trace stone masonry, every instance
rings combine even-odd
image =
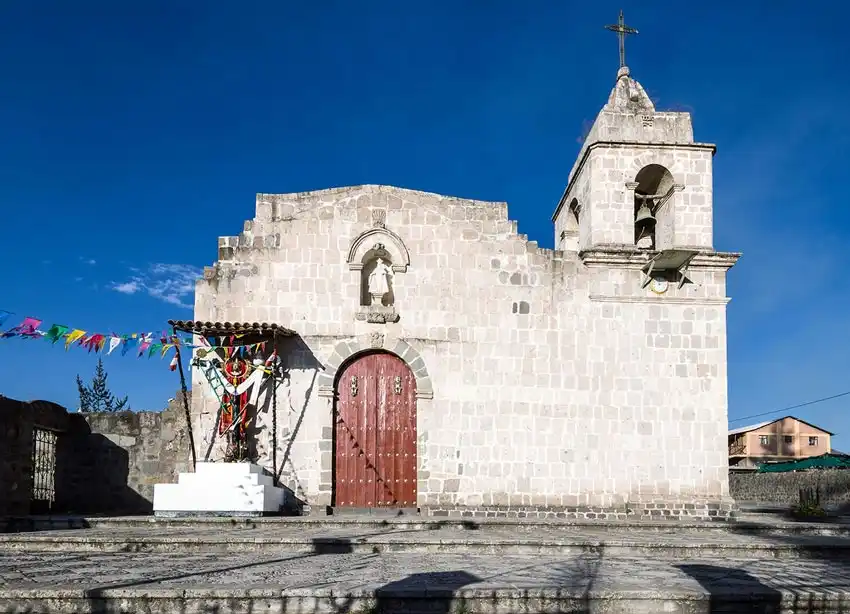
[[[284,483],[313,508],[333,504],[333,435],[335,375],[345,362],[365,352],[380,350],[400,355],[416,376],[418,506],[428,513],[446,515],[611,516],[637,514],[661,516],[724,517],[732,510],[727,473],[726,273],[739,256],[713,250],[711,189],[713,145],[694,143],[689,114],[656,112],[643,89],[623,68],[581,151],[555,214],[556,250],[543,249],[518,232],[505,203],[483,202],[385,186],[369,185],[290,194],[258,194],[255,214],[239,236],[220,238],[218,259],[196,286],[195,320],[275,323],[298,332],[300,347],[281,356],[288,376],[278,389],[278,459]],[[212,440],[218,402],[201,374],[194,369],[192,407],[198,459],[220,460],[222,451]],[[377,249],[394,271],[392,304],[378,309],[363,307],[364,273]],[[648,199],[656,204],[656,225],[650,249],[636,242],[635,206]],[[270,466],[269,408],[258,416],[261,463]],[[686,266],[646,273],[650,261],[660,255],[685,253]]]
[[[163,411],[70,413],[62,406],[46,401],[19,401],[0,396],[0,410],[6,426],[0,430],[0,516],[24,516],[32,512],[68,514],[143,514],[152,511],[153,484],[174,480],[180,471],[188,471],[191,465],[190,448],[181,392]],[[36,470],[33,464],[34,431],[47,430],[55,435],[55,456],[41,470],[54,476],[45,483],[45,488],[54,492],[47,508],[47,501],[37,501],[33,508],[33,486]]]
[[[60,463],[62,496],[57,503],[60,512],[83,514],[143,514],[152,512],[153,484],[174,481],[180,471],[189,471],[191,464],[188,432],[181,392],[176,398],[171,400],[163,411],[129,411],[71,414],[71,427],[62,439],[61,449],[66,451]]]

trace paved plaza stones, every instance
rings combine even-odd
[[[230,527],[223,523],[211,523],[202,526],[138,527],[111,527],[0,535],[0,552],[142,552],[164,554],[210,553],[384,553],[564,555],[573,556],[604,551],[608,557],[661,557],[678,560],[711,557],[761,559],[795,559],[816,556],[825,559],[850,558],[850,535],[824,535],[815,530],[802,534],[791,535],[751,531],[744,526],[719,532],[701,531],[697,528],[622,526],[612,524],[573,526],[556,524],[529,526],[514,524],[477,525],[472,528],[459,524],[442,524],[372,526],[366,525],[312,526],[306,523],[264,523],[253,527]]]
[[[744,523],[697,527],[605,523],[512,525],[506,522],[488,524],[381,523],[220,522],[145,523],[142,519],[124,519],[85,529],[0,534],[0,614],[38,613],[79,614],[91,612],[208,613],[479,612],[484,613],[605,612],[609,614],[775,612],[850,612],[850,538],[844,525],[832,527],[833,535],[825,535],[814,525],[798,525],[795,532],[779,523]]]
[[[83,612],[107,606],[141,612],[211,611],[230,612],[364,612],[384,598],[394,603],[383,603],[385,611],[461,612],[463,603],[467,612],[615,612],[619,613],[702,612],[850,612],[850,571],[845,564],[816,560],[792,561],[732,559],[696,559],[685,562],[654,558],[609,558],[601,552],[592,555],[550,556],[439,554],[233,554],[223,558],[220,554],[66,553],[0,554],[0,613],[9,614],[23,612]],[[753,601],[774,606],[797,602],[797,609],[752,609]],[[737,603],[738,609],[715,609],[719,603]],[[446,603],[452,594],[455,603]]]

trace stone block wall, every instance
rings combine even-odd
[[[581,209],[579,220],[579,250],[593,249],[601,246],[634,245],[634,191],[626,185],[634,181],[641,169],[653,164],[662,166],[669,171],[675,184],[681,187],[665,206],[664,212],[671,212],[665,232],[659,234],[659,249],[682,247],[711,250],[713,245],[712,160],[715,146],[700,144],[669,146],[643,144],[601,143],[589,147],[554,216],[557,246],[561,231],[566,229],[569,204],[575,197]]]
[[[682,112],[659,112],[640,84],[631,77],[628,68],[622,67],[607,102],[595,119],[569,176],[567,187],[553,217],[557,246],[561,247],[560,236],[570,225],[569,206],[575,202],[580,209],[578,250],[611,246],[634,245],[635,200],[634,195],[638,173],[647,166],[658,165],[669,171],[676,193],[657,213],[656,249],[689,248],[711,251],[713,243],[712,164],[714,145],[695,143],[690,114]]]
[[[436,510],[622,509],[681,510],[683,515],[708,515],[723,509],[727,498],[725,273],[736,256],[704,252],[691,265],[692,283],[659,296],[640,285],[645,255],[626,250],[579,254],[542,249],[519,233],[504,203],[486,203],[382,186],[362,186],[288,195],[258,195],[256,216],[239,236],[220,239],[219,260],[197,285],[195,319],[206,321],[268,321],[297,330],[303,350],[286,360],[288,376],[279,389],[278,426],[288,434],[278,442],[284,482],[309,504],[320,507],[332,503],[333,373],[340,362],[375,348],[395,352],[401,342],[410,368],[429,381],[429,394],[417,396],[419,506]],[[359,319],[361,275],[350,260],[365,233],[393,254],[394,290],[400,321],[377,324]],[[193,371],[193,418],[204,437],[212,437],[218,402],[197,370]],[[269,413],[258,419],[268,441]],[[199,459],[210,443],[198,437]],[[268,449],[260,462],[268,466]],[[409,265],[397,259],[409,254]]]
[[[64,407],[45,401],[24,402],[0,397],[0,413],[4,426],[0,431],[0,516],[18,516],[38,512],[93,514],[145,514],[152,510],[153,483],[176,481],[177,472],[192,470],[184,408],[180,396],[161,412],[77,413],[69,414]],[[36,426],[57,433],[54,484],[55,499],[51,509],[35,510],[31,507],[33,479],[33,430]]]
[[[154,483],[175,483],[178,473],[192,471],[189,439],[182,399],[179,394],[163,411],[155,411],[71,414],[71,427],[63,440],[57,478],[57,508],[65,512],[84,514],[143,514],[152,512]]]
[[[0,516],[29,514],[33,482],[33,430],[35,426],[61,433],[67,430],[70,418],[64,408],[56,404],[45,401],[24,402],[0,396],[0,419],[4,425],[0,429]]]
[[[800,489],[819,488],[821,495],[821,504],[831,506],[845,506],[850,504],[850,470],[812,470],[811,471],[778,473],[731,473],[729,477],[731,495],[738,501],[792,505],[798,502]]]

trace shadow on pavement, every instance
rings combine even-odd
[[[709,564],[678,564],[677,568],[697,581],[709,595],[707,614],[727,614],[733,613],[749,614],[782,614],[782,594],[777,590],[767,586],[744,570]]]

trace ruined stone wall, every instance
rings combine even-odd
[[[45,401],[24,402],[0,397],[0,413],[5,427],[0,430],[0,516],[25,515],[31,513],[129,514],[146,513],[152,510],[153,484],[175,482],[178,472],[192,470],[184,409],[178,398],[163,412],[134,412],[69,414],[64,407]],[[36,426],[56,433],[54,488],[55,498],[51,508],[33,509],[31,505],[33,478],[33,430]]]
[[[72,414],[72,425],[62,444],[63,455],[59,464],[61,490],[58,494],[57,507],[67,512],[91,514],[138,514],[152,512],[154,483],[176,483],[178,473],[191,471],[190,447],[182,398],[178,393],[178,398],[168,404],[164,411],[155,411]]]
[[[707,255],[692,265],[694,283],[660,296],[641,286],[641,256],[613,252],[579,255],[542,249],[517,232],[504,204],[473,201],[380,186],[365,186],[289,195],[258,195],[257,214],[239,237],[221,238],[219,259],[196,288],[196,319],[215,321],[272,321],[298,331],[303,351],[285,359],[289,376],[279,390],[279,452],[284,482],[311,505],[330,504],[332,484],[333,372],[348,357],[377,346],[401,354],[417,376],[419,506],[442,510],[470,507],[571,507],[652,506],[663,500],[680,507],[728,497],[726,446],[725,260]],[[394,283],[399,322],[376,324],[359,319],[360,271],[350,269],[349,255],[363,232],[398,255],[397,238],[409,254],[409,265],[396,273]],[[211,438],[218,403],[197,370],[193,374],[194,418],[203,437]],[[269,466],[268,408],[258,419],[266,447],[260,462]],[[199,442],[199,455],[210,443]]]
[[[33,482],[33,430],[35,426],[61,433],[68,428],[68,415],[63,407],[46,401],[23,402],[0,396],[0,417],[4,423],[0,431],[0,516],[9,516],[30,514]]]
[[[810,471],[779,473],[731,473],[729,477],[731,495],[738,501],[792,505],[798,502],[800,489],[819,489],[821,496],[821,504],[829,506],[850,504],[850,470],[812,470]]]

